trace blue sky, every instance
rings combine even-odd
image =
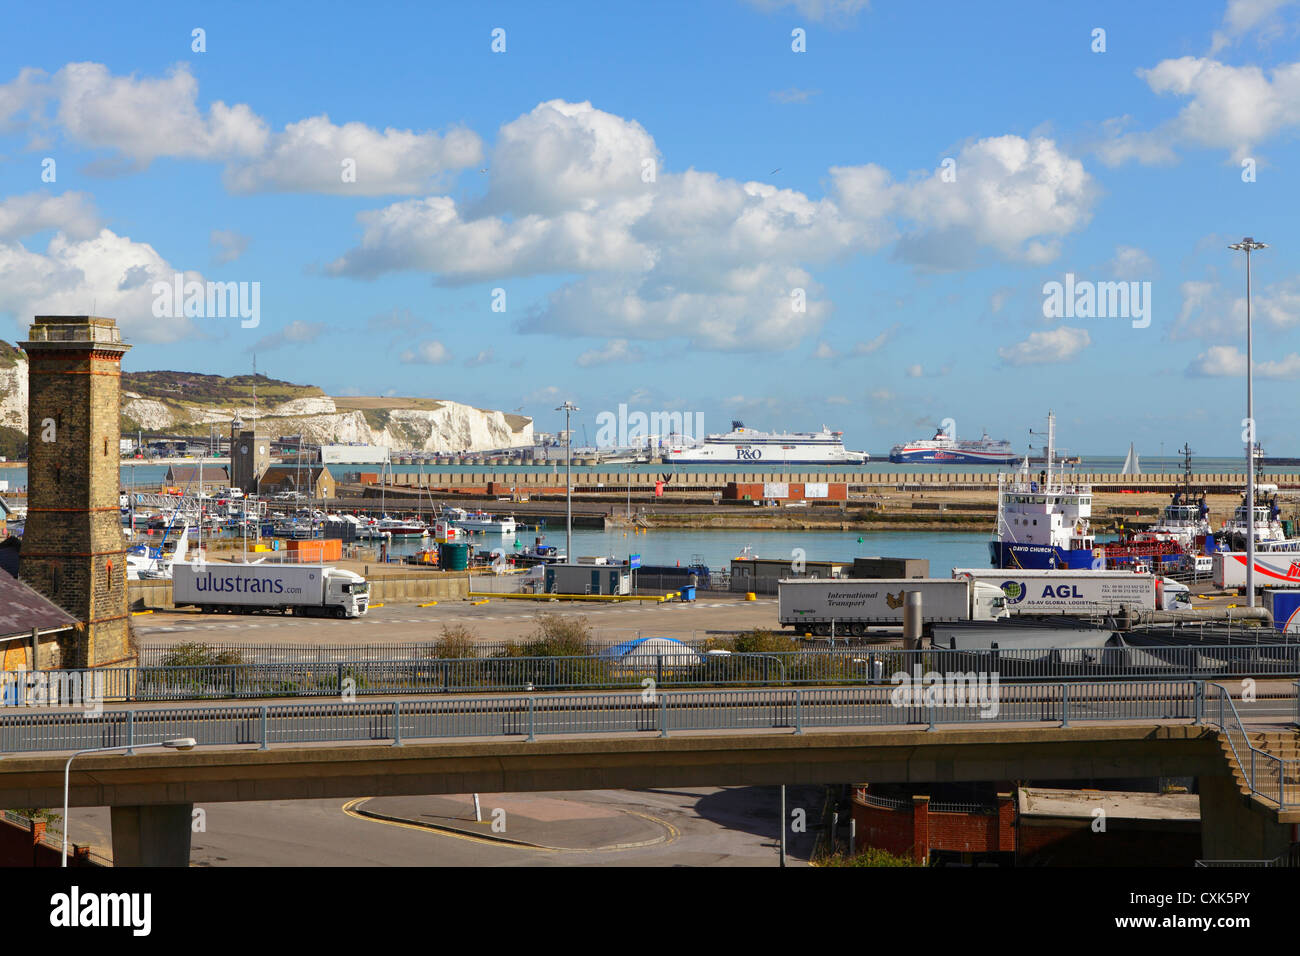
[[[602,409],[701,411],[710,432],[739,417],[754,428],[843,428],[849,446],[878,452],[952,417],[960,437],[985,429],[1020,446],[1053,406],[1064,446],[1081,453],[1170,452],[1187,440],[1200,454],[1237,454],[1244,411],[1244,262],[1224,245],[1249,233],[1273,246],[1255,257],[1256,400],[1261,440],[1269,454],[1300,454],[1291,419],[1300,364],[1300,276],[1295,268],[1297,188],[1290,170],[1300,118],[1300,4],[1283,0],[1087,4],[721,0],[707,3],[413,4],[136,5],[129,20],[54,2],[10,11],[0,50],[0,338],[19,339],[32,313],[97,311],[117,318],[134,346],[124,367],[234,374],[251,368],[340,394],[429,396],[534,415],[539,430],[557,427],[553,406],[572,398],[591,432]],[[153,284],[180,272],[193,282],[260,282],[258,327],[226,317],[157,317]],[[1129,317],[1045,317],[1043,285],[1072,275],[1089,282],[1125,281],[1150,290],[1150,325],[1137,329]],[[505,30],[505,52],[491,50],[495,28]],[[194,28],[204,29],[205,52],[192,50]]]

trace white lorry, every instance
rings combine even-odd
[[[1255,556],[1255,567],[1254,584],[1257,589],[1265,587],[1275,588],[1300,587],[1300,552],[1266,552],[1257,550]],[[1217,588],[1244,588],[1246,583],[1246,552],[1216,552],[1212,554],[1213,564],[1213,582]]]
[[[1007,616],[1003,593],[997,586],[977,581],[935,578],[902,579],[794,579],[779,581],[778,613],[780,624],[801,634],[828,635],[862,635],[869,626],[902,625],[907,593],[919,591],[922,596],[922,617],[927,626],[936,622],[982,620],[995,620]]]
[[[1091,615],[1117,612],[1123,607],[1147,610],[1176,608],[1190,605],[1190,593],[1185,585],[1153,575],[1120,570],[1093,570],[1076,572],[1068,570],[970,569],[953,569],[953,577],[984,582],[999,587],[1006,597],[1006,607],[1012,615]]]
[[[173,601],[176,606],[197,606],[204,612],[221,611],[248,613],[263,611],[291,612],[297,615],[354,618],[365,614],[368,604],[368,584],[362,576],[353,572],[322,565],[230,564],[195,561],[173,565]]]

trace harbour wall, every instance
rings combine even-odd
[[[573,473],[573,487],[608,492],[653,489],[658,481],[665,480],[665,490],[719,490],[734,481],[781,483],[820,482],[848,484],[850,492],[875,488],[902,490],[922,490],[933,488],[976,490],[997,490],[997,472],[928,471],[890,473],[807,471],[783,472],[667,472],[661,473],[589,472]],[[453,489],[484,494],[508,495],[513,492],[564,493],[565,477],[562,469],[558,474],[547,471],[527,472],[434,472],[388,475],[389,488]],[[1070,484],[1089,484],[1096,490],[1127,489],[1150,491],[1176,490],[1184,485],[1182,474],[1133,474],[1066,472],[1063,479]],[[1193,473],[1190,483],[1195,490],[1219,491],[1244,489],[1246,474],[1230,473]],[[1300,472],[1264,476],[1263,482],[1283,487],[1300,488]]]

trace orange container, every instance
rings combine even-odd
[[[323,561],[340,560],[342,556],[342,543],[340,539],[329,539],[299,540],[291,539],[286,542],[286,549],[297,554],[301,561]]]

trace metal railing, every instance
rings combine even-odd
[[[398,746],[411,739],[523,737],[532,742],[539,735],[657,732],[662,737],[681,731],[788,731],[798,735],[810,729],[995,724],[1013,722],[1051,722],[1067,728],[1072,721],[1195,720],[1204,712],[1202,682],[1157,682],[1061,683],[1024,684],[1001,688],[993,707],[938,694],[900,703],[891,687],[731,690],[446,698],[383,702],[339,702],[280,705],[249,705],[113,710],[97,713],[31,711],[0,716],[0,753],[56,752],[103,747],[133,747],[179,737],[193,737],[200,746],[258,745],[265,750],[272,744],[391,741]]]
[[[1285,760],[1256,747],[1251,741],[1229,692],[1219,684],[1205,684],[1206,716],[1224,733],[1235,761],[1247,786],[1252,793],[1275,802],[1279,808],[1300,805],[1300,760]]]
[[[374,645],[373,650],[388,657],[348,657],[355,647],[284,647],[289,660],[217,665],[165,666],[45,672],[48,687],[90,687],[89,675],[103,681],[103,696],[109,700],[183,700],[192,699],[399,694],[488,691],[608,689],[638,687],[649,677],[660,687],[843,684],[897,684],[896,674],[983,674],[1000,682],[1117,680],[1289,676],[1300,674],[1300,645],[1280,645],[1065,648],[986,650],[851,648],[709,655],[685,646],[680,652],[612,654],[606,650],[579,656],[519,656],[518,645],[502,642],[473,647],[485,656],[440,658],[438,644]],[[238,645],[205,645],[210,653],[242,654]],[[256,647],[258,658],[274,657],[279,649]],[[145,648],[141,657],[161,657],[156,648]],[[29,698],[4,698],[11,704],[31,703]]]

